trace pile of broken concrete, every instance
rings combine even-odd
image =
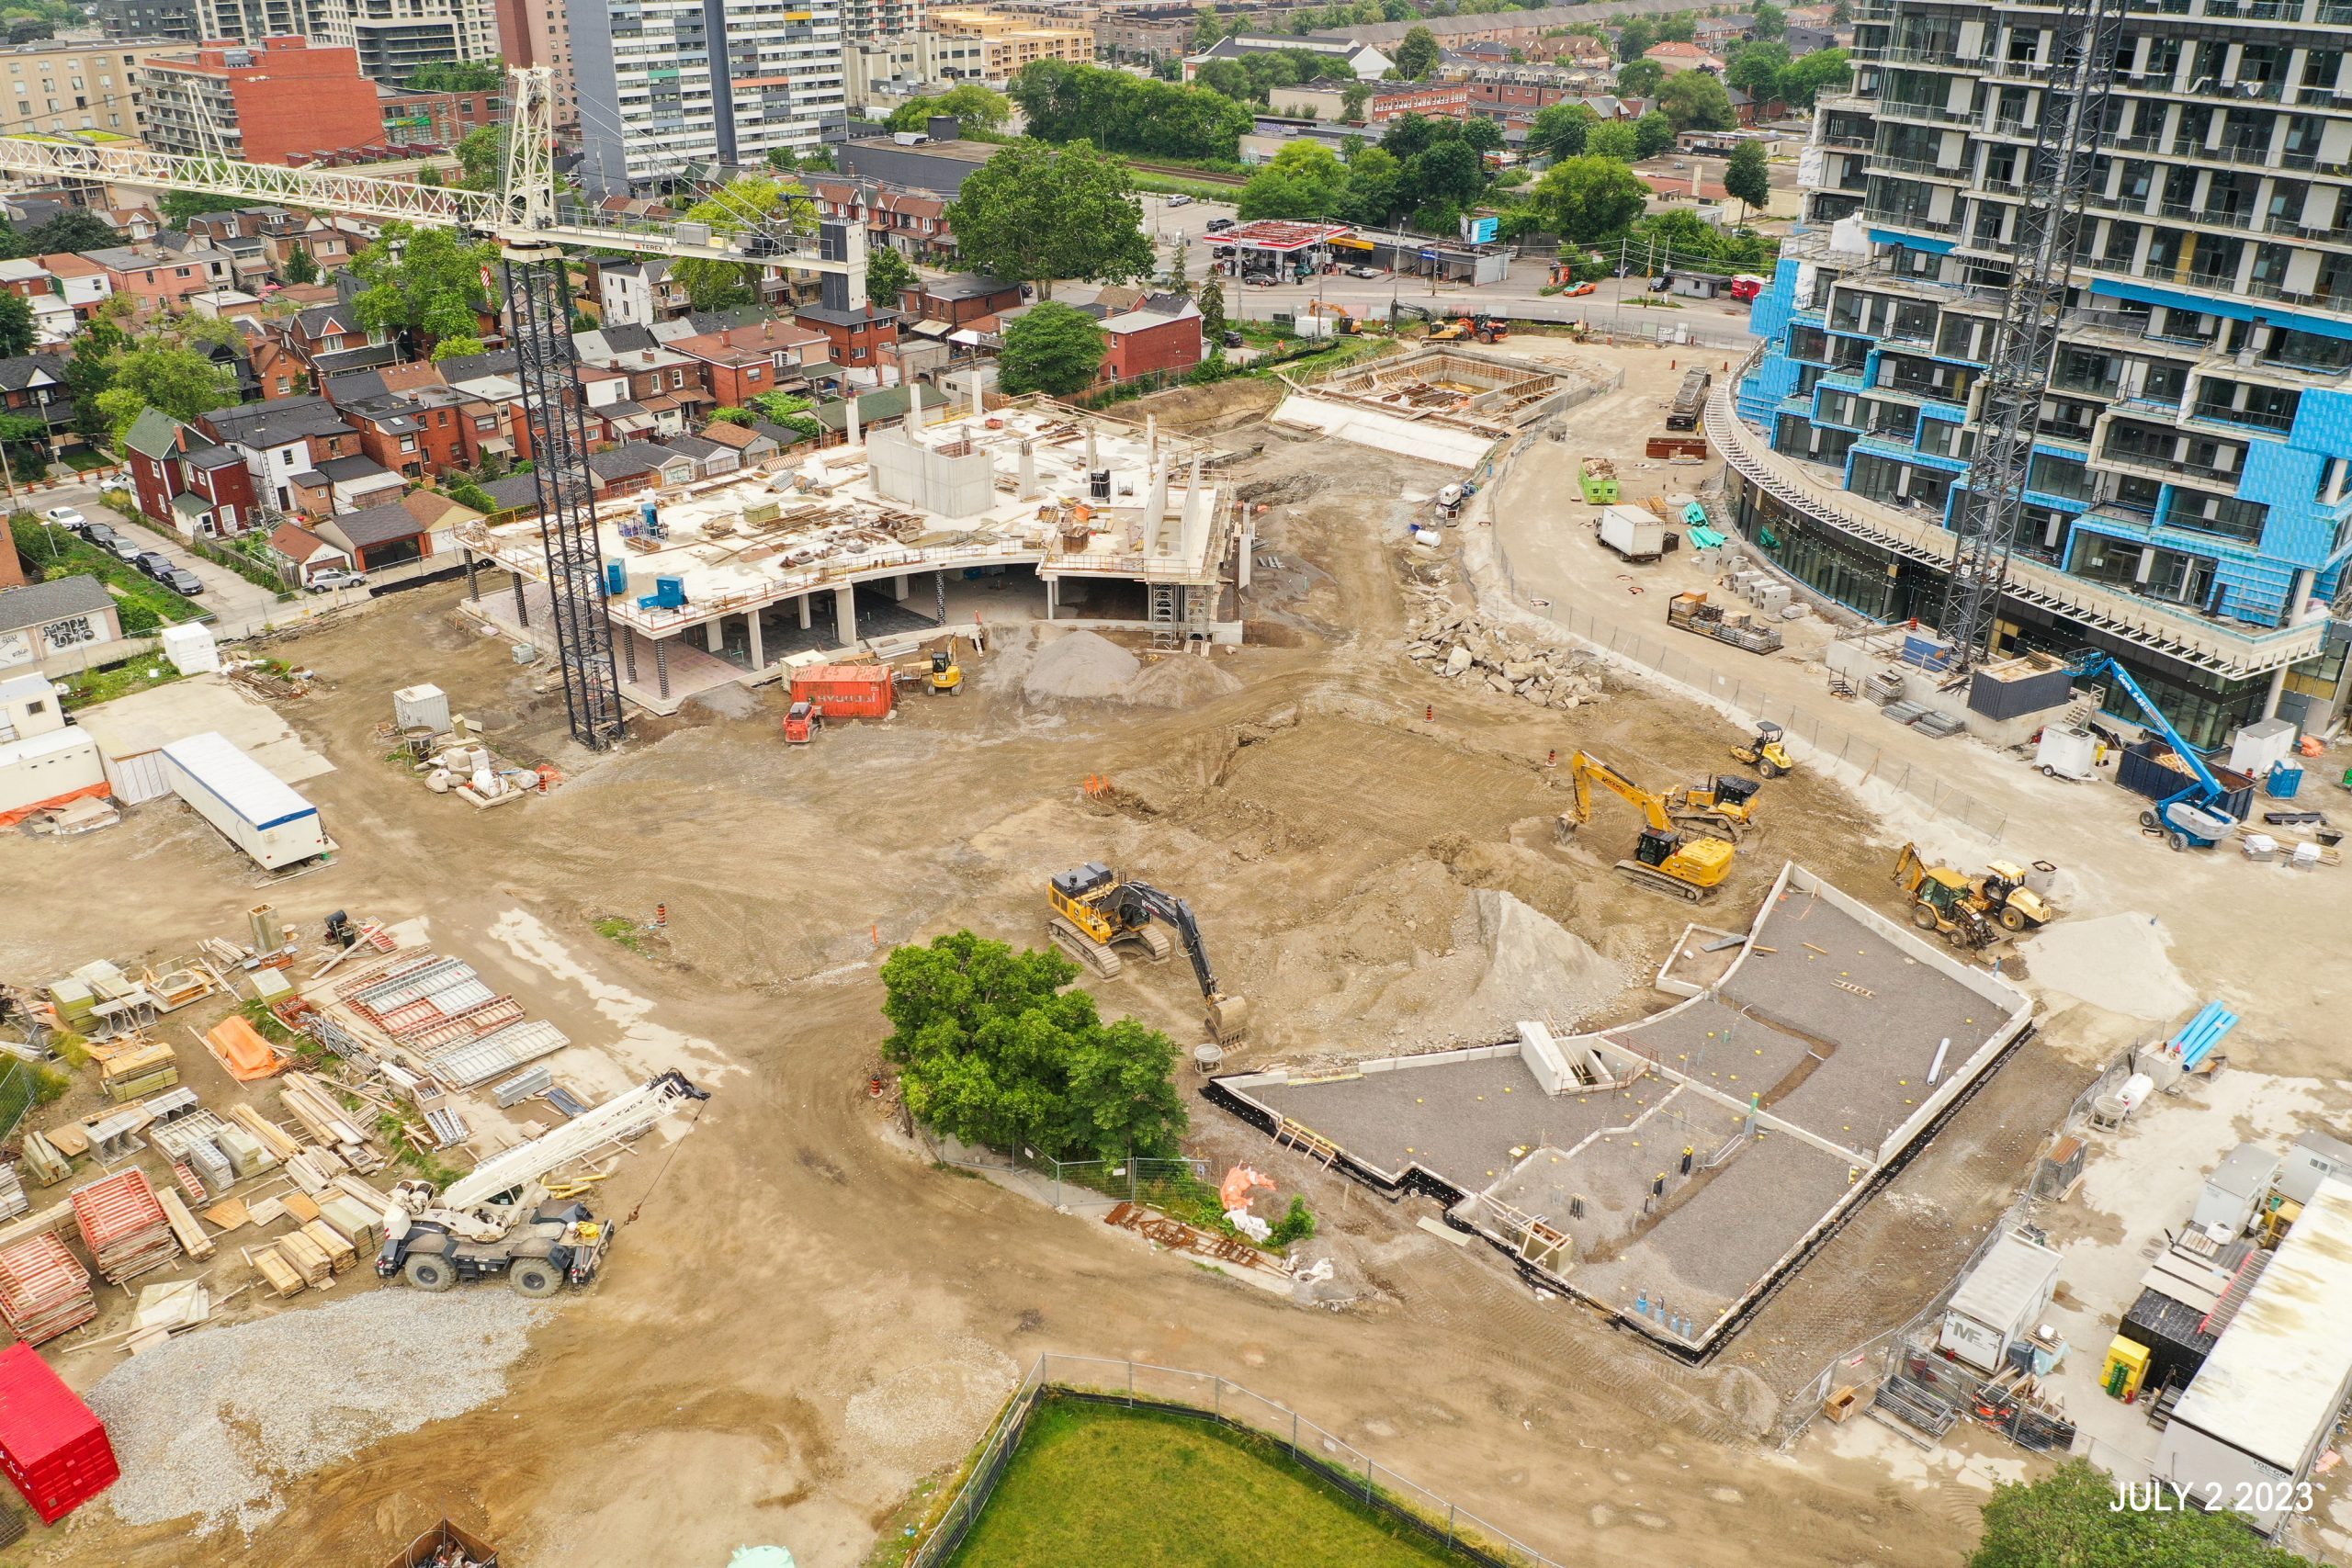
[[[1497,624],[1474,612],[1436,601],[1418,611],[1408,625],[1408,657],[1433,675],[1490,689],[1555,709],[1571,709],[1605,695],[1597,659],[1562,644],[1546,642],[1522,627]]]

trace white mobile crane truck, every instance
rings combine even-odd
[[[384,1215],[384,1240],[375,1268],[381,1278],[399,1276],[419,1290],[439,1293],[458,1282],[504,1273],[515,1292],[535,1299],[552,1296],[567,1282],[581,1287],[594,1280],[616,1228],[577,1201],[551,1201],[541,1178],[605,1145],[640,1134],[690,1101],[707,1100],[708,1095],[673,1069],[536,1138],[492,1156],[441,1193],[429,1181],[400,1181]]]

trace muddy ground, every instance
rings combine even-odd
[[[1483,1249],[1460,1250],[1411,1227],[1423,1204],[1371,1201],[1196,1101],[1194,1153],[1250,1156],[1315,1201],[1357,1299],[1337,1310],[1295,1308],[958,1173],[933,1168],[865,1094],[881,1032],[875,964],[890,945],[956,928],[1035,943],[1046,876],[1087,858],[1117,863],[1192,898],[1221,969],[1253,1009],[1242,1065],[1493,1035],[1459,944],[1470,889],[1506,888],[1638,978],[1606,1011],[1629,1017],[1665,1000],[1640,987],[1690,911],[1608,874],[1634,818],[1611,801],[1574,852],[1551,844],[1565,790],[1544,756],[1583,746],[1659,783],[1723,768],[1732,728],[1701,707],[1618,682],[1600,704],[1562,714],[1431,680],[1402,658],[1406,574],[1460,587],[1443,558],[1409,563],[1401,534],[1441,470],[1245,425],[1227,438],[1264,447],[1238,474],[1267,495],[1249,647],[1215,656],[1243,689],[1186,711],[1023,698],[1032,633],[1007,626],[954,701],[919,699],[891,724],[837,726],[807,749],[781,745],[777,690],[637,724],[619,754],[591,760],[566,740],[560,696],[455,612],[461,586],[429,586],[277,645],[327,681],[286,715],[339,769],[305,785],[344,848],[335,863],[266,894],[307,931],[331,908],[412,919],[632,1073],[683,1060],[716,1094],[691,1136],[624,1163],[603,1201],[640,1208],[601,1284],[547,1320],[503,1402],[372,1447],[357,1462],[290,1483],[288,1511],[249,1542],[255,1564],[374,1563],[406,1532],[446,1513],[478,1524],[520,1563],[718,1562],[736,1544],[775,1540],[818,1568],[862,1562],[913,1486],[956,1463],[1028,1361],[1046,1349],[1214,1371],[1296,1406],[1400,1471],[1568,1562],[1630,1555],[1766,1564],[1959,1562],[1978,1493],[1895,1487],[1871,1460],[1773,1454],[1751,1436],[1828,1357],[1917,1310],[2005,1203],[2038,1139],[2087,1075],[2048,1040],[2018,1055],[1884,1199],[1871,1204],[1708,1370],[1678,1368],[1561,1301],[1539,1302]],[[94,955],[161,957],[240,923],[257,889],[250,867],[185,810],[159,802],[111,830],[62,842],[0,838],[0,904],[36,914],[0,931],[0,973],[43,978]],[[1768,822],[1707,918],[1741,925],[1786,856],[1894,910],[1892,846],[1839,785],[1804,774],[1770,785]],[[548,797],[487,813],[429,795],[381,755],[391,688],[433,681],[513,759],[552,761],[571,777]],[[96,1507],[36,1542],[34,1561],[170,1565],[236,1553],[239,1541],[122,1527]],[[1181,961],[1097,987],[1102,1004],[1194,1038],[1198,1001]],[[660,903],[669,920],[640,954],[593,934],[600,916],[649,921]],[[59,1358],[77,1382],[104,1371],[101,1349]]]

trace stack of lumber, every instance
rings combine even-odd
[[[247,1104],[230,1107],[228,1114],[243,1132],[262,1148],[273,1162],[281,1163],[300,1151],[301,1145]]]
[[[279,1098],[291,1116],[319,1145],[333,1150],[344,1165],[363,1172],[379,1168],[383,1162],[369,1145],[365,1129],[313,1076],[300,1072],[288,1074]]]
[[[0,1220],[9,1219],[27,1212],[30,1206],[14,1161],[0,1160]]]
[[[37,1183],[47,1188],[63,1180],[70,1174],[71,1161],[40,1131],[28,1131],[24,1134],[20,1145],[20,1156]]]
[[[214,1250],[213,1244],[178,1192],[166,1189],[156,1194],[173,1235],[189,1256],[200,1260],[210,1257]]]
[[[306,1285],[304,1275],[289,1263],[275,1244],[256,1248],[247,1256],[275,1295],[283,1298],[300,1294]]]
[[[137,1037],[111,1045],[93,1043],[86,1048],[90,1056],[100,1065],[100,1085],[110,1100],[121,1104],[158,1089],[169,1088],[178,1081],[175,1055],[170,1044]]]
[[[180,1248],[163,1207],[142,1172],[133,1168],[77,1189],[70,1197],[76,1223],[86,1248],[104,1278],[118,1286],[139,1275],[168,1264],[179,1256]]]
[[[328,1257],[332,1272],[342,1273],[357,1263],[358,1256],[354,1243],[322,1219],[313,1219],[303,1224],[299,1234],[309,1240]]]
[[[274,1245],[278,1252],[300,1274],[306,1285],[316,1286],[325,1283],[334,1272],[330,1255],[299,1229],[278,1238]]]
[[[345,1193],[337,1192],[320,1199],[321,1218],[361,1252],[372,1255],[380,1246],[382,1207],[360,1201]]]
[[[91,1321],[96,1311],[88,1272],[55,1235],[42,1232],[0,1250],[0,1318],[27,1343],[38,1345]]]

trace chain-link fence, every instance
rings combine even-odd
[[[1186,1210],[1216,1194],[1207,1183],[1207,1161],[1186,1158],[1142,1157],[1078,1161],[1058,1160],[1027,1148],[1006,1152],[923,1134],[934,1159],[944,1165],[994,1174],[1057,1208],[1109,1208],[1122,1201],[1148,1204],[1189,1219]]]
[[[0,1143],[12,1137],[17,1127],[37,1102],[40,1085],[31,1065],[11,1056],[0,1069]]]
[[[1551,621],[1572,637],[1590,646],[1627,659],[1725,705],[1748,719],[1774,721],[1814,761],[1844,767],[1858,783],[1878,782],[1905,794],[1934,814],[1959,822],[1996,843],[2006,832],[2006,812],[1975,797],[1939,773],[1887,752],[1872,740],[1772,692],[1722,671],[1687,649],[1622,627],[1604,625],[1581,610],[1555,604],[1523,591],[1499,536],[1493,541],[1497,563],[1514,604]],[[1508,458],[1498,465],[1497,478],[1510,467]]]
[[[905,1559],[907,1568],[936,1568],[952,1558],[986,1506],[1041,1399],[1071,1398],[1182,1415],[1217,1424],[1261,1442],[1264,1453],[1305,1466],[1359,1503],[1485,1568],[1562,1568],[1561,1564],[1498,1527],[1389,1469],[1296,1411],[1219,1375],[1129,1361],[1047,1353],[1039,1358],[982,1440],[961,1483]]]
[[[2044,1137],[2029,1167],[2029,1179],[1997,1221],[1988,1228],[1970,1256],[1922,1310],[1905,1322],[1871,1337],[1831,1360],[1813,1380],[1781,1403],[1778,1425],[1780,1445],[1785,1448],[1802,1435],[1838,1387],[1864,1389],[1905,1371],[1918,1348],[1932,1344],[1952,1291],[1973,1272],[1999,1238],[2023,1226],[2031,1227],[2046,1205],[2063,1194],[2045,1190],[2041,1179],[2045,1161],[2087,1120],[2100,1097],[2112,1093],[2132,1071],[2132,1053],[2128,1050],[2110,1062],[2076,1098],[2053,1130]],[[2033,1432],[2003,1428],[2023,1446],[2039,1450]]]

